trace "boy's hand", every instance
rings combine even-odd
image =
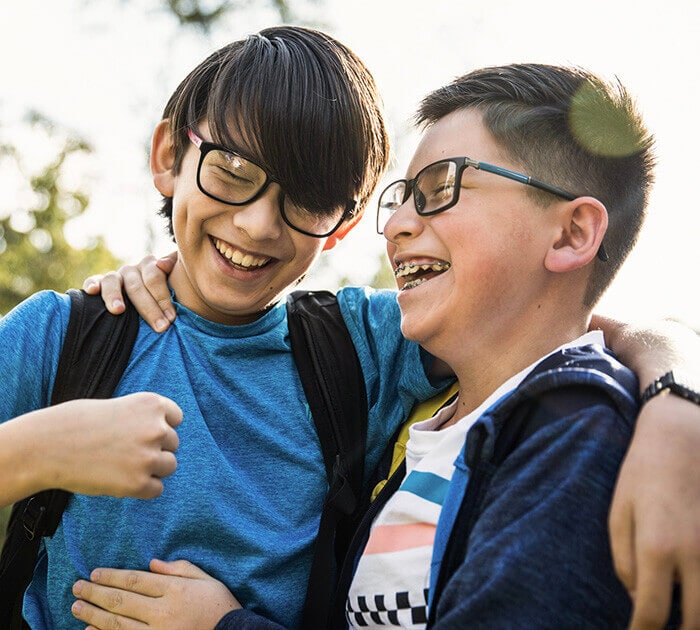
[[[173,252],[167,256],[157,259],[151,255],[145,257],[136,266],[128,265],[122,266],[119,270],[100,275],[91,276],[84,281],[83,288],[89,294],[101,293],[104,302],[110,312],[117,315],[124,312],[123,289],[144,320],[157,332],[164,332],[175,318],[175,310],[170,298],[170,291],[167,284],[167,279],[177,259],[177,253]]]
[[[685,628],[698,628],[700,621],[700,459],[700,407],[677,396],[664,394],[652,399],[641,409],[635,430],[634,447],[629,450],[619,476],[610,515],[611,546],[618,575],[633,598],[634,606],[630,629],[663,628],[669,615],[674,582],[682,586],[682,612]]]
[[[167,562],[154,559],[150,563],[151,572],[101,568],[93,571],[89,580],[78,580],[73,587],[73,593],[78,599],[72,606],[72,613],[77,619],[90,624],[91,628],[107,630],[112,628],[133,629],[146,627],[155,630],[211,630],[225,614],[232,610],[241,608],[239,603],[223,584],[186,560]]]
[[[674,583],[680,583],[684,628],[700,628],[700,474],[700,406],[672,394],[662,394],[653,398],[640,409],[633,439],[619,474],[610,514],[611,546],[617,573],[635,602],[631,626],[633,630],[662,627],[669,616]],[[632,326],[607,318],[595,317],[592,325],[604,329],[606,342],[620,359],[638,374],[641,392],[656,378],[672,369],[681,372],[696,389],[700,382],[700,337],[689,328],[675,322],[661,321],[645,327]]]
[[[174,427],[182,422],[182,411],[172,400],[153,393],[141,392],[117,398],[104,400],[90,399],[75,400],[41,410],[31,421],[41,423],[34,432],[36,439],[36,451],[43,455],[35,468],[37,475],[43,476],[42,488],[57,487],[76,493],[92,495],[109,495],[117,497],[152,498],[163,493],[163,478],[172,474],[177,466],[174,453],[180,442]]]

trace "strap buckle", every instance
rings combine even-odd
[[[34,539],[40,530],[46,511],[46,507],[38,502],[36,497],[32,497],[27,504],[22,514],[22,525],[26,536],[30,541]]]

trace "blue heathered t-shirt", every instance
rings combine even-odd
[[[25,616],[33,630],[83,628],[70,614],[72,584],[98,566],[147,570],[149,559],[187,559],[226,584],[244,606],[291,628],[299,625],[315,535],[327,485],[318,438],[291,355],[285,305],[280,303],[254,323],[233,327],[211,323],[178,304],[178,318],[168,331],[157,335],[142,320],[136,344],[115,396],[149,390],[173,399],[183,409],[184,419],[179,427],[178,470],[166,480],[163,496],[149,500],[74,495],[54,536],[45,540],[35,574],[25,599]],[[416,398],[424,399],[436,393],[427,380],[419,348],[402,338],[394,292],[349,288],[339,291],[339,303],[358,352],[364,373],[369,405],[367,470],[372,470],[387,441]],[[70,308],[68,296],[47,291],[36,294],[0,320],[1,422],[48,405]]]

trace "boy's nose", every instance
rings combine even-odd
[[[394,213],[388,220],[384,227],[383,233],[386,239],[392,242],[404,238],[410,238],[415,236],[421,232],[423,228],[423,218],[417,212],[415,208],[413,195],[409,195],[409,197]]]
[[[280,210],[282,192],[278,184],[272,182],[262,195],[249,204],[231,208],[232,219],[235,227],[243,231],[253,240],[260,241],[277,239],[281,236],[284,226]]]

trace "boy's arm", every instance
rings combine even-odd
[[[76,400],[28,413],[0,424],[0,506],[4,506],[43,490],[57,488],[76,493],[95,495],[105,494],[118,497],[153,498],[163,492],[162,478],[172,474],[176,467],[174,452],[178,445],[178,436],[174,429],[182,420],[182,412],[176,404],[168,399],[153,393],[138,393],[109,400]]]
[[[673,394],[664,393],[651,399],[641,408],[632,442],[621,469],[610,514],[611,545],[618,575],[634,598],[633,629],[662,626],[668,616],[674,581],[681,584],[684,619],[700,619],[700,458],[700,406]],[[672,369],[684,375],[696,392],[700,383],[700,337],[691,330],[675,322],[661,322],[650,328],[623,327],[618,321],[597,319],[594,324],[603,328],[609,345],[621,360],[637,373],[642,391],[655,379]]]
[[[127,623],[140,622],[153,630],[190,630],[194,627],[221,630],[238,629],[283,630],[281,626],[254,613],[243,610],[237,600],[222,583],[187,561],[165,562],[153,559],[150,564],[151,572],[101,568],[92,572],[90,580],[80,580],[74,584],[73,593],[78,599],[72,607],[72,613],[78,619],[98,629],[125,627]]]

